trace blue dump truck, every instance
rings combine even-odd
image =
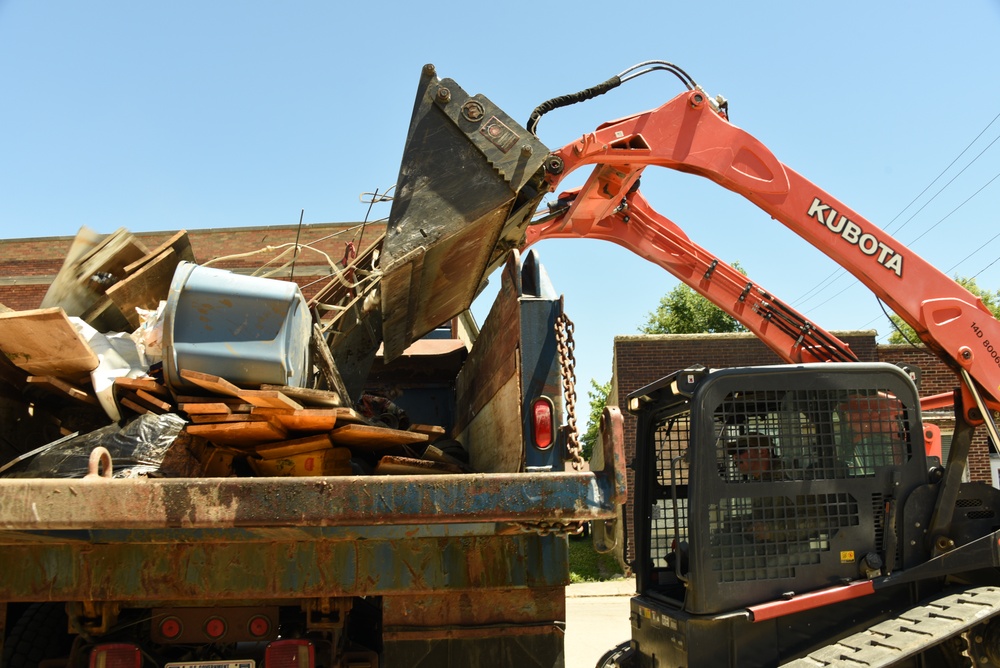
[[[591,472],[571,445],[565,393],[572,390],[566,318],[536,256],[515,250],[535,204],[519,200],[544,173],[547,150],[483,96],[470,96],[426,67],[422,76],[386,236],[369,259],[375,279],[337,311],[339,321],[324,334],[349,395],[391,386],[393,400],[414,422],[442,426],[448,438],[444,451],[464,464],[454,473],[388,475],[352,469],[349,475],[282,476],[114,477],[115,463],[108,453],[95,448],[85,477],[0,477],[0,619],[4,666],[229,668],[293,666],[316,667],[563,666],[567,535],[589,520],[611,520],[625,495],[620,416],[609,411],[602,470]],[[499,274],[499,294],[480,331],[462,318],[488,275]]]

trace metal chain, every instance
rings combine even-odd
[[[567,453],[574,469],[581,471],[584,467],[584,461],[577,431],[576,418],[576,388],[575,363],[573,331],[575,325],[562,311],[556,319],[555,326],[560,367],[561,367],[565,409],[567,422],[565,429],[567,434],[566,443]]]
[[[554,519],[553,521],[524,522],[516,523],[517,530],[521,533],[528,533],[542,536],[553,535],[577,536],[583,533],[584,525],[583,521],[563,522]]]

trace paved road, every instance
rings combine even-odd
[[[565,668],[594,668],[598,659],[608,650],[630,637],[629,600],[635,592],[635,578],[605,582],[572,584],[567,589],[567,622],[565,642]]]

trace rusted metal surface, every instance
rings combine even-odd
[[[607,476],[588,473],[539,473],[535,474],[454,474],[435,476],[385,476],[294,478],[120,479],[89,481],[58,479],[12,479],[0,481],[0,529],[54,530],[183,527],[197,528],[319,526],[535,521],[550,520],[591,520],[614,515],[612,482]]]
[[[479,289],[482,278],[501,262],[507,250],[520,242],[527,221],[541,197],[541,190],[528,203],[517,198],[529,182],[540,183],[548,149],[483,95],[469,95],[451,79],[439,80],[430,64],[422,72],[401,165],[380,264],[384,271],[382,293],[386,360],[400,355],[409,343],[469,306]]]
[[[145,606],[183,602],[275,602],[327,597],[408,594],[446,590],[479,590],[559,587],[568,583],[567,548],[565,538],[527,535],[385,540],[297,540],[287,536],[243,541],[222,539],[223,534],[184,534],[181,541],[135,542],[135,532],[121,532],[120,541],[81,543],[55,541],[4,545],[0,551],[4,564],[17,564],[17,568],[0,569],[0,601],[120,601]]]
[[[462,625],[526,624],[543,621],[560,621],[565,619],[565,587],[538,587],[530,589],[517,589],[513,588],[434,593],[425,593],[387,597],[383,604],[383,623],[387,630],[399,630],[405,627],[436,627]]]

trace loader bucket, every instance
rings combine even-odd
[[[503,261],[506,251],[520,243],[526,226],[542,196],[539,189],[549,151],[540,141],[482,95],[470,96],[451,79],[438,80],[432,64],[423,68],[390,213],[380,264],[383,272],[381,297],[385,356],[388,361],[399,355],[410,343],[470,307],[486,276]]]

